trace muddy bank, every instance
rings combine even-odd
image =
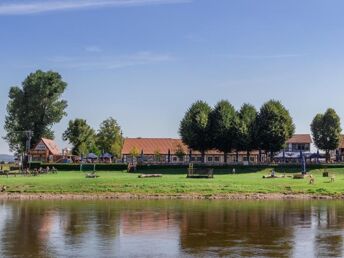
[[[271,193],[267,194],[257,193],[246,193],[224,194],[215,195],[193,194],[164,195],[156,194],[140,194],[118,193],[103,193],[99,194],[95,193],[80,194],[66,193],[61,194],[49,193],[0,193],[0,200],[100,200],[115,199],[126,200],[135,199],[133,200],[144,199],[151,200],[168,199],[203,200],[318,200],[322,199],[329,200],[344,200],[344,195],[326,195],[304,194],[280,193]]]

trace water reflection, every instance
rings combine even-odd
[[[202,201],[43,201],[9,201],[0,203],[0,257],[160,257],[164,256],[171,257],[227,256],[236,257],[244,256],[251,257],[257,256],[274,257],[343,257],[344,204],[339,201],[324,202],[308,201],[270,201],[264,202]]]

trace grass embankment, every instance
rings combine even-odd
[[[30,193],[87,194],[92,193],[96,194],[107,193],[122,193],[144,195],[192,195],[211,196],[241,193],[277,193],[300,194],[340,195],[344,194],[344,168],[334,168],[327,171],[336,175],[335,182],[330,183],[330,178],[322,177],[323,170],[312,170],[311,172],[315,177],[315,185],[309,185],[309,178],[301,179],[292,179],[293,172],[286,173],[287,178],[265,179],[261,177],[270,173],[270,170],[248,171],[238,171],[241,172],[248,172],[233,175],[227,170],[215,170],[214,179],[186,179],[185,170],[175,170],[171,169],[163,171],[156,170],[152,171],[145,171],[145,173],[163,173],[163,177],[159,178],[146,178],[142,179],[138,178],[138,173],[127,173],[123,171],[113,172],[96,172],[100,177],[95,179],[85,178],[85,172],[60,172],[57,174],[52,174],[36,176],[0,176],[0,186],[5,185],[7,186],[6,192],[15,193]],[[280,172],[276,175],[282,175]]]

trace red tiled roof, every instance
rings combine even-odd
[[[171,154],[174,154],[178,148],[182,148],[187,155],[189,152],[189,148],[180,139],[166,138],[126,138],[123,145],[122,154],[130,154],[133,148],[137,148],[141,153],[142,149],[144,154],[153,154],[157,152],[167,155],[170,149]],[[216,150],[211,150],[206,153],[211,154],[219,154],[220,152]],[[196,154],[200,152],[194,151],[192,153]]]
[[[126,138],[123,145],[122,154],[127,155],[135,148],[141,153],[142,149],[144,154],[149,155],[153,155],[157,152],[163,155],[167,155],[170,149],[171,154],[174,154],[178,148],[182,148],[185,154],[189,154],[189,150],[188,146],[183,143],[181,139],[165,138]],[[224,154],[217,150],[210,150],[205,153],[209,155],[213,155]],[[192,150],[192,154],[199,154],[201,152]],[[256,151],[252,151],[252,153],[259,153]],[[246,152],[239,152],[240,154],[242,153],[246,154]]]
[[[46,146],[51,153],[53,155],[57,155],[61,154],[60,150],[58,146],[54,141],[50,139],[42,138],[41,140]]]
[[[287,142],[287,144],[300,143],[308,143],[308,144],[312,143],[312,140],[310,134],[294,134]]]

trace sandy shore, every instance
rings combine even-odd
[[[170,195],[138,194],[116,193],[106,193],[98,194],[94,193],[80,194],[65,193],[61,194],[43,193],[0,193],[0,200],[112,200],[137,200],[141,199],[150,200],[169,199],[198,200],[344,200],[344,194],[335,196],[325,195],[303,194],[275,193],[264,194],[260,193],[242,193],[219,195],[184,194],[182,195]]]

